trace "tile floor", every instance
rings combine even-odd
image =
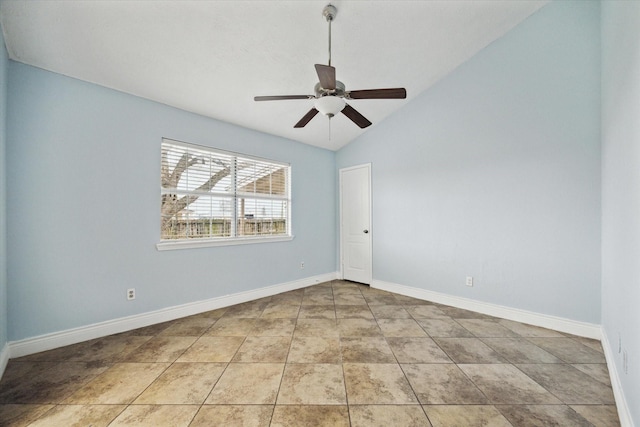
[[[615,426],[619,424],[602,348],[599,342],[377,290],[349,282],[335,281],[177,320],[12,360],[0,382],[0,425],[5,426],[364,426]]]

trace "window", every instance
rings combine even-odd
[[[225,244],[252,243],[260,241],[290,240],[290,165],[267,160],[180,142],[163,138],[161,149],[161,239],[157,249],[167,249]]]

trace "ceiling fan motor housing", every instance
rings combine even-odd
[[[323,88],[320,83],[316,83],[314,90],[317,98],[324,96],[332,96],[345,97],[345,87],[344,83],[336,80],[335,89],[331,90]]]

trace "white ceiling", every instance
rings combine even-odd
[[[330,134],[328,118],[318,115],[302,130],[292,126],[313,106],[310,100],[253,102],[255,95],[312,94],[317,78],[313,64],[328,62],[328,25],[322,16],[322,9],[330,1],[94,1],[3,1],[0,5],[0,18],[10,59],[249,128],[333,150],[337,150],[364,132],[342,114],[331,120]],[[376,125],[493,41],[500,37],[545,4],[548,0],[398,1],[333,0],[338,12],[332,27],[333,46],[332,65],[336,67],[338,80],[344,82],[348,90],[395,87],[406,87],[408,95],[406,100],[351,100],[351,105]]]

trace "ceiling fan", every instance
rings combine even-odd
[[[371,89],[347,91],[344,84],[336,79],[336,70],[331,64],[331,22],[336,18],[337,8],[329,3],[323,10],[323,14],[329,25],[329,58],[328,65],[314,64],[319,81],[315,86],[315,95],[295,95],[259,96],[253,97],[255,101],[291,100],[302,99],[314,99],[314,106],[295,124],[293,128],[303,128],[314,117],[320,112],[330,118],[341,112],[352,121],[361,128],[365,128],[373,124],[344,100],[357,99],[406,99],[406,88],[398,88]]]

